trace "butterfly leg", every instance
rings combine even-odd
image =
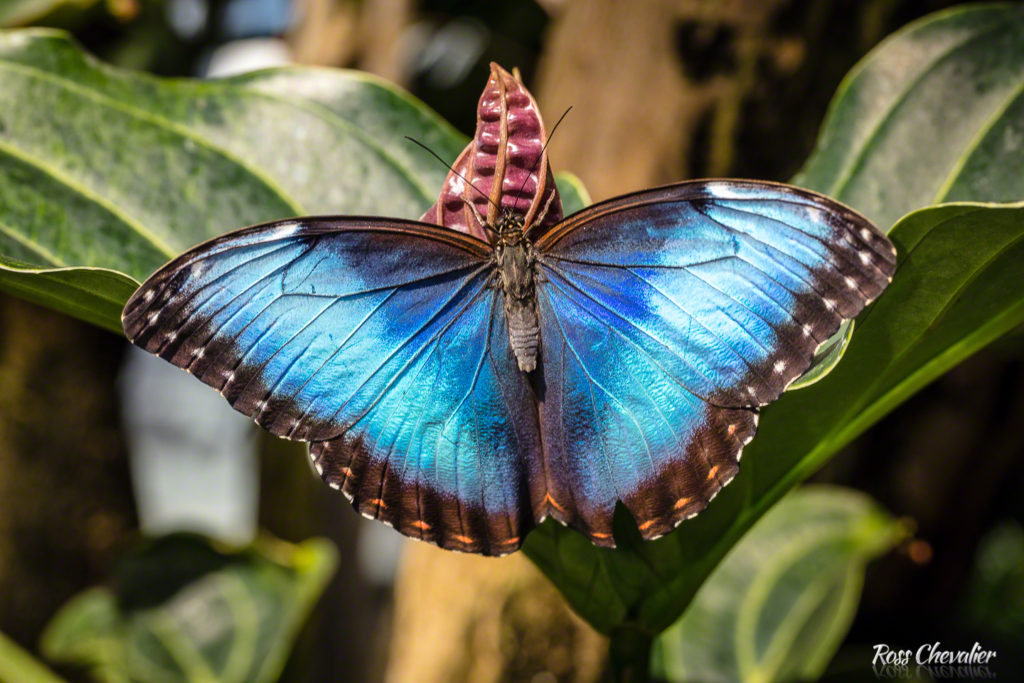
[[[491,230],[493,233],[493,228],[488,224],[479,212],[474,203],[470,199],[463,196],[463,199],[465,203],[470,209],[475,218],[478,222],[479,226],[487,230]]]
[[[550,192],[546,201],[541,210],[531,223],[524,233],[524,237],[536,226],[542,224],[550,208],[555,197],[559,193],[555,192]]]

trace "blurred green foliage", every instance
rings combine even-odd
[[[12,27],[25,25],[48,18],[63,11],[70,14],[79,12],[96,4],[101,0],[5,0],[0,5],[0,27]]]
[[[150,541],[122,560],[114,589],[92,588],[74,598],[55,616],[42,638],[42,650],[50,660],[87,666],[97,680],[112,682],[172,680],[209,681],[275,681],[282,672],[291,644],[337,565],[337,553],[329,542],[317,538],[294,545],[264,537],[243,550],[220,549],[199,536],[172,535]]]
[[[786,496],[750,529],[703,584],[684,616],[659,636],[654,652],[653,672],[660,678],[676,681],[766,681],[807,680],[819,678],[843,639],[857,609],[867,562],[891,549],[908,531],[864,494],[839,487],[809,485]]]

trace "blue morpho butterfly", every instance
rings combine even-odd
[[[737,472],[741,451],[755,433],[759,407],[772,401],[811,365],[816,348],[885,289],[895,269],[895,249],[867,219],[826,196],[780,184],[737,180],[683,182],[594,204],[535,236],[515,212],[503,211],[490,243],[450,229],[416,221],[371,217],[308,217],[245,228],[199,245],[160,269],[133,295],[123,313],[127,338],[216,387],[235,407],[278,436],[309,442],[315,467],[329,485],[342,491],[359,512],[393,526],[404,534],[451,549],[496,555],[515,551],[530,528],[549,516],[580,531],[598,545],[613,546],[612,519],[617,500],[626,504],[645,539],[657,538],[699,512]]]

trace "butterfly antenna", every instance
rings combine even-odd
[[[547,138],[543,147],[528,175],[524,179],[513,206],[513,210],[518,207],[518,203],[521,198],[526,183],[536,170],[541,160],[544,156],[544,153],[554,134],[557,129],[572,108],[570,105],[557,121]]]
[[[425,150],[429,153],[453,173],[463,180],[473,189],[482,196],[493,206],[500,212],[500,207],[487,195],[477,188],[463,175],[454,169],[451,165],[446,162],[437,154],[423,143],[409,136],[403,136],[408,140],[412,142]]]

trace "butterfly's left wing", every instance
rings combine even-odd
[[[447,229],[409,221],[344,217],[296,219],[245,229],[196,247],[161,269],[136,292],[125,308],[123,324],[130,341],[186,370],[221,392],[233,406],[276,435],[310,442],[315,466],[329,484],[342,490],[362,514],[380,519],[408,535],[449,548],[495,555],[515,551],[532,522],[529,482],[538,433],[534,401],[512,358],[499,291],[493,287],[489,247],[483,242]]]
[[[824,196],[780,184],[745,181],[691,182],[637,193],[592,206],[564,221],[537,240],[542,272],[538,292],[541,326],[540,416],[548,476],[545,506],[538,514],[549,514],[589,535],[596,544],[610,544],[612,515],[617,499],[628,506],[645,538],[658,537],[701,509],[736,474],[742,449],[755,433],[758,407],[776,399],[786,386],[808,369],[818,346],[884,290],[895,269],[895,251],[887,239],[862,216]]]

